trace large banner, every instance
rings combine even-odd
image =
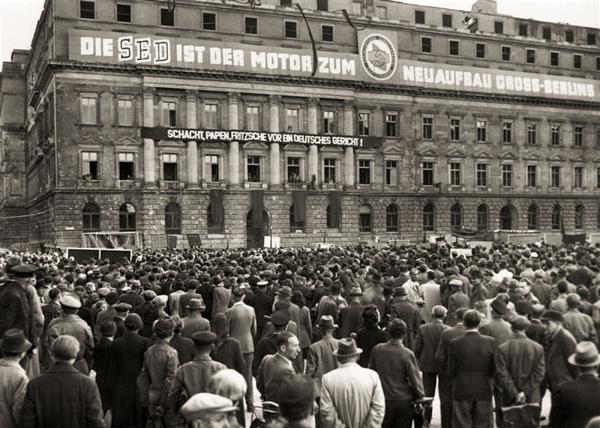
[[[398,39],[395,33],[388,31],[377,32],[364,30],[358,32],[359,53],[319,52],[316,78],[336,79],[397,85],[462,91],[594,101],[600,101],[600,83],[594,80],[568,77],[420,62],[401,59],[398,55]],[[240,72],[310,78],[313,68],[313,53],[307,49],[294,49],[272,46],[260,46],[204,40],[80,30],[70,30],[69,35],[69,59],[82,62],[163,66],[215,71]]]

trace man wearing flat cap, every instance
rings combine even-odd
[[[19,329],[9,329],[4,334],[0,342],[0,352],[2,352],[2,357],[0,360],[0,378],[3,382],[0,386],[0,426],[4,428],[17,428],[20,420],[20,413],[27,386],[29,380],[25,371],[19,364],[32,345],[26,338],[23,331]]]
[[[306,371],[306,376],[312,378],[315,382],[316,392],[316,396],[320,395],[321,379],[323,375],[337,368],[337,362],[333,354],[337,350],[338,340],[333,337],[333,333],[338,326],[334,322],[333,316],[328,315],[323,315],[316,326],[322,331],[323,335],[321,339],[310,346],[307,358]]]
[[[568,308],[567,312],[563,314],[564,321],[563,322],[564,328],[571,332],[578,343],[584,341],[590,341],[597,345],[598,345],[598,341],[597,332],[592,319],[589,315],[582,313],[579,309],[581,305],[581,297],[577,294],[572,293],[567,296],[566,301]]]
[[[216,427],[229,428],[228,418],[238,409],[230,399],[215,394],[207,393],[199,393],[194,395],[185,402],[181,409],[181,414],[187,424],[186,426],[192,428],[212,428]]]
[[[470,300],[468,296],[463,292],[463,281],[457,277],[453,277],[448,283],[450,291],[450,295],[448,299],[448,305],[447,324],[452,327],[457,324],[458,320],[456,318],[456,311],[460,308],[464,307],[468,308],[470,305]]]
[[[480,326],[479,329],[480,333],[492,337],[496,340],[496,345],[499,346],[508,340],[512,335],[511,325],[506,321],[503,318],[508,312],[507,304],[503,298],[495,298],[491,304],[491,319]]]

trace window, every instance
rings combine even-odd
[[[538,229],[538,207],[534,204],[533,204],[528,207],[528,229],[530,230],[534,230]]]
[[[213,209],[213,205],[214,204],[210,203],[207,208],[207,232],[210,234],[222,234],[224,230],[224,219],[223,206],[217,204]]]
[[[600,72],[600,57],[596,57],[596,70],[599,70]]]
[[[133,205],[129,203],[124,203],[119,209],[119,225],[120,231],[136,231],[136,210]]]
[[[503,22],[501,21],[495,21],[494,24],[494,32],[497,34],[503,34]]]
[[[246,106],[246,129],[252,131],[259,131],[259,106]]]
[[[565,33],[565,38],[566,42],[571,43],[575,42],[574,41],[574,34],[572,30],[566,30]]]
[[[559,188],[561,180],[560,179],[560,166],[551,166],[551,187],[554,188]]]
[[[561,140],[560,135],[561,137],[560,130],[560,126],[558,125],[551,125],[551,145],[554,146],[559,146]]]
[[[582,205],[577,205],[575,208],[575,229],[583,229],[584,227],[584,206]]]
[[[477,229],[481,231],[483,230],[487,230],[488,228],[488,209],[486,205],[480,205],[477,209]]]
[[[513,171],[512,164],[503,164],[502,167],[502,186],[505,187],[512,187],[512,175]]]
[[[561,229],[562,223],[562,211],[559,205],[555,205],[553,208],[552,212],[551,221],[551,227],[553,230],[557,230]]]
[[[300,158],[296,157],[288,157],[287,160],[287,181],[290,183],[301,183],[301,179]]]
[[[288,38],[296,38],[297,36],[297,22],[285,21],[284,23],[285,37]]]
[[[205,127],[209,129],[214,129],[218,128],[218,104],[204,104],[204,117]]]
[[[510,61],[511,59],[511,47],[509,46],[502,46],[501,51],[501,57],[503,61]]]
[[[433,162],[422,162],[422,184],[425,186],[432,186],[434,183],[434,175]]]
[[[96,97],[82,95],[80,99],[80,108],[81,124],[91,125],[95,125],[97,122],[97,101]]]
[[[334,40],[334,27],[330,25],[322,25],[321,30],[321,37],[322,41],[333,42]]]
[[[451,207],[450,214],[450,219],[451,229],[454,230],[460,230],[462,227],[462,208],[459,204],[455,204]]]
[[[171,202],[165,208],[165,233],[169,235],[170,234],[181,234],[181,212],[180,207],[177,203]]]
[[[328,0],[317,0],[317,10],[320,11],[328,11]]]
[[[502,127],[503,133],[503,143],[506,144],[511,144],[512,142],[512,137],[513,123],[509,121],[503,121]]]
[[[133,100],[129,99],[118,99],[117,104],[117,114],[118,118],[117,118],[119,126],[133,126]]]
[[[386,211],[386,232],[398,232],[399,228],[399,221],[398,208],[396,204],[392,204],[387,206]]]
[[[163,171],[163,181],[178,181],[177,154],[168,154],[166,153],[162,155]]]
[[[258,32],[258,18],[254,17],[245,17],[245,33],[247,34],[251,34],[256,35]]]
[[[580,69],[582,66],[582,55],[578,54],[574,54],[573,57],[573,67],[577,69]]]
[[[574,176],[573,187],[579,189],[583,188],[584,174],[584,168],[580,166],[576,166],[578,167],[574,167]]]
[[[261,182],[261,164],[260,160],[261,160],[259,156],[247,156],[247,178],[248,182]]]
[[[450,140],[453,141],[459,141],[460,139],[460,119],[456,118],[451,118],[450,121]]]
[[[325,158],[327,159],[324,159],[324,183],[335,183],[336,181],[336,159],[329,158]]]
[[[486,45],[482,43],[477,43],[476,46],[476,57],[479,58],[485,58],[486,54]]]
[[[209,13],[205,12],[202,16],[202,24],[203,24],[202,28],[205,30],[216,31],[217,27],[217,18],[215,13]]]
[[[425,24],[425,13],[424,11],[416,10],[415,13],[415,23],[418,24]]]
[[[119,180],[134,180],[134,153],[118,153],[119,167]]]
[[[600,167],[597,167],[596,170],[596,188],[600,188]]]
[[[432,39],[428,37],[422,37],[421,40],[421,51],[425,53],[430,53],[432,50]]]
[[[371,181],[371,160],[360,159],[358,162],[358,184],[363,185],[369,185]]]
[[[537,143],[537,124],[535,123],[528,123],[527,128],[527,141],[529,145],[536,145]]]
[[[543,27],[542,30],[542,38],[546,40],[551,40],[551,28],[549,27]]]
[[[87,203],[84,207],[82,211],[82,226],[83,232],[100,232],[100,208],[95,204],[91,203]]]
[[[160,25],[165,26],[174,26],[174,10],[170,12],[167,8],[161,8],[160,11]]]
[[[574,129],[574,145],[577,147],[581,147],[583,146],[584,134],[584,130],[583,126],[575,126]]]
[[[390,186],[394,186],[398,185],[398,161],[394,160],[386,160],[385,167],[385,184]]]
[[[449,42],[449,55],[451,55],[455,56],[459,55],[459,41],[451,40]]]
[[[430,140],[432,139],[433,129],[433,117],[423,117],[422,120],[422,138],[425,140]]]
[[[368,113],[359,113],[358,118],[358,129],[359,135],[364,136],[368,136],[369,134],[370,120],[370,114]]]
[[[284,7],[291,7],[292,3],[291,0],[281,0],[280,3],[281,6]]]
[[[452,15],[450,14],[442,14],[442,26],[445,27],[452,27]]]
[[[535,165],[528,165],[527,168],[527,186],[531,188],[535,188],[537,185],[537,166]]]
[[[559,66],[559,53],[557,52],[550,52],[550,65],[553,66]]]
[[[461,186],[461,164],[457,162],[452,162],[449,164],[450,180],[450,185],[453,186]]]
[[[295,133],[299,132],[299,109],[293,108],[287,108],[286,111],[286,128],[287,132]]]
[[[511,230],[513,227],[513,218],[515,217],[513,214],[514,208],[513,208],[509,206],[504,206],[500,211],[500,229],[503,230]]]
[[[290,227],[290,231],[293,233],[299,231],[299,232],[303,232],[305,227],[305,218],[297,218],[295,214],[295,209],[294,205],[292,205],[289,210]]]
[[[488,164],[480,163],[479,162],[476,166],[476,186],[481,187],[487,187],[488,183]]]
[[[397,127],[398,115],[395,113],[387,113],[385,117],[386,122],[385,125],[385,133],[386,137],[396,137],[397,135]]]
[[[594,33],[588,33],[587,36],[587,44],[590,45],[596,45],[596,34]]]
[[[89,1],[81,0],[80,3],[80,18],[85,19],[95,19],[95,1]]]
[[[526,24],[519,24],[519,36],[526,37],[528,36],[528,25]]]
[[[362,205],[359,210],[359,232],[363,233],[367,233],[372,231],[372,224],[371,207],[367,205]]]
[[[339,227],[340,222],[339,217],[339,212],[337,218],[333,216],[332,215],[332,210],[331,205],[328,205],[326,211],[326,218],[327,228],[330,229],[335,229]]]
[[[176,103],[174,102],[163,101],[161,104],[162,110],[162,125],[169,127],[176,127],[177,123],[176,117],[177,119]]]
[[[82,152],[82,173],[84,179],[94,180],[98,179],[98,152]]]
[[[477,141],[480,142],[486,142],[487,134],[487,121],[485,120],[477,120]]]
[[[323,132],[326,134],[331,134],[335,133],[335,113],[334,111],[326,110],[328,111],[323,111]]]
[[[427,232],[428,231],[435,231],[435,208],[433,204],[429,203],[424,206],[423,211],[423,230]]]
[[[533,49],[527,49],[526,52],[526,62],[530,64],[536,63],[535,62],[535,50]]]
[[[131,5],[125,4],[117,4],[117,22],[131,23]]]
[[[220,175],[219,164],[220,164],[219,160],[219,156],[215,155],[205,155],[205,169],[206,173],[205,175],[207,180],[211,182],[217,182],[221,179]]]

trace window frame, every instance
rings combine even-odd
[[[550,51],[549,54],[549,58],[550,60],[549,65],[553,67],[559,67],[560,65],[560,52],[556,51]]]
[[[487,47],[486,43],[477,42],[475,45],[475,57],[479,59],[485,59],[487,55]]]
[[[422,10],[415,10],[414,12],[414,16],[415,24],[424,25],[426,24],[426,11]],[[422,16],[422,20],[421,18]]]
[[[536,146],[538,138],[537,137],[537,133],[538,123],[533,121],[528,121],[526,125],[527,137],[527,145],[530,146]]]
[[[117,153],[116,159],[117,163],[117,179],[120,181],[131,181],[135,180],[136,176],[136,169],[137,161],[135,152],[121,151]],[[131,169],[132,174],[131,178],[122,178],[121,173],[121,163],[132,163]],[[122,159],[123,156],[126,159]]]
[[[386,232],[399,232],[400,228],[399,209],[397,204],[393,203],[386,206]],[[394,209],[389,209],[392,208]]]
[[[94,20],[96,19],[96,1],[94,0],[80,0],[79,3],[79,19]],[[84,3],[87,5],[93,5],[92,17],[87,17],[83,16],[83,10],[82,5],[83,7]]]
[[[435,220],[436,208],[434,204],[429,202],[423,206],[422,211],[422,226],[424,232],[435,232],[436,222]]]
[[[99,180],[100,172],[100,154],[98,151],[88,150],[82,150],[80,153],[80,160],[81,164],[80,171],[80,176],[84,177],[88,174],[91,176],[90,180],[94,181]],[[91,164],[93,162],[96,164],[95,169],[95,176],[92,172]],[[86,159],[86,157],[90,158],[93,157],[96,159]]]
[[[581,69],[583,65],[583,55],[581,54],[573,54],[573,68],[576,69]]]
[[[259,105],[251,104],[247,104],[245,107],[245,129],[249,131],[261,131],[261,110]],[[253,122],[255,117],[256,124],[254,126]],[[251,115],[250,110],[253,110],[252,114]]]
[[[435,183],[435,162],[431,160],[421,160],[421,184],[424,186],[433,186]],[[430,175],[430,180],[426,180],[426,176],[429,177]]]
[[[449,182],[450,186],[457,187],[462,186],[462,163],[460,162],[451,160],[448,164],[449,172]],[[458,168],[455,167],[458,166]]]
[[[326,184],[336,184],[338,181],[338,158],[330,157],[323,157],[323,182]],[[333,177],[331,177],[331,171],[333,171]],[[333,178],[333,180],[330,179]]]
[[[501,60],[504,61],[508,62],[511,61],[512,55],[512,47],[507,45],[502,45],[501,48]],[[509,50],[508,51],[508,58],[505,58],[505,49]]]
[[[526,187],[531,189],[536,188],[538,187],[539,183],[537,179],[537,171],[538,167],[537,164],[527,164],[526,167]]]
[[[514,123],[512,120],[503,120],[502,123],[502,143],[505,144],[511,144],[513,143],[513,139]],[[508,125],[510,126],[505,126]]]
[[[181,180],[179,176],[180,172],[179,161],[180,157],[177,153],[169,152],[163,152],[160,157],[161,167],[161,177],[163,181],[170,182],[176,182]],[[173,171],[169,171],[169,177],[167,177],[167,165],[174,165],[174,176],[171,175]],[[168,168],[173,168],[172,166]]]
[[[298,22],[293,20],[288,20],[287,18],[284,22],[283,35],[285,39],[298,39]],[[289,37],[288,33],[288,25],[293,25],[294,31],[294,35]],[[291,30],[291,26],[289,29]]]
[[[455,39],[452,39],[448,40],[448,55],[453,56],[459,56],[460,54],[460,41]],[[455,53],[453,53],[453,44],[455,44],[455,49],[456,47]]]
[[[561,186],[561,167],[558,165],[551,165],[550,168],[550,187],[556,189],[560,188]]]
[[[550,124],[550,133],[551,131],[550,138],[550,145],[553,147],[559,147],[561,144],[561,126],[558,124]]]
[[[371,112],[359,111],[358,114],[358,135],[361,136],[369,136],[370,134],[371,122]]]
[[[303,162],[302,161],[302,157],[294,155],[294,156],[285,156],[286,166],[286,182],[292,184],[299,184],[303,182],[302,166]],[[290,172],[290,168],[297,169],[297,178],[291,177]],[[297,161],[297,164],[290,165],[291,160]]]
[[[328,135],[335,134],[336,128],[335,129],[336,121],[336,111],[333,109],[324,109],[321,116],[322,118],[322,123],[323,133]],[[331,114],[332,118],[326,117],[330,112]]]
[[[117,126],[122,127],[131,127],[135,126],[135,101],[133,97],[129,96],[118,96],[116,100],[117,107],[116,112],[117,110]],[[120,107],[121,102],[128,102],[131,104],[129,110],[130,108],[130,116],[129,121],[124,121],[123,119],[128,117],[126,115],[122,115],[121,112],[127,110]]]
[[[584,147],[585,135],[585,128],[582,124],[577,124],[573,126],[573,146],[579,148]]]
[[[160,7],[159,20],[159,24],[160,26],[171,27],[175,27],[175,10],[169,12],[168,8],[164,7]],[[167,19],[167,14],[163,15],[164,12],[171,15],[172,22],[171,24],[163,22]]]
[[[499,20],[495,20],[494,23],[494,33],[497,34],[504,34],[504,22]]]
[[[244,16],[244,34],[253,35],[258,35],[259,33],[259,18],[256,16]],[[255,20],[255,32],[249,32],[248,29],[248,20]]]
[[[488,162],[477,162],[475,166],[475,183],[476,187],[481,188],[487,188],[489,185],[489,170],[490,170]]]
[[[99,125],[99,97],[97,93],[79,93],[79,105],[80,125],[88,125],[95,126]],[[90,116],[93,120],[93,122],[84,120],[84,110],[83,112],[84,104],[84,100],[94,100],[93,111]],[[91,110],[91,107],[87,107]]]
[[[208,129],[217,129],[220,127],[219,114],[219,103],[215,101],[205,102],[203,105],[203,119],[204,127]],[[214,124],[210,123],[214,116]]]
[[[483,118],[476,118],[476,141],[479,143],[486,143],[487,141],[487,126],[488,122],[487,119]],[[483,126],[479,125],[483,124]]]
[[[513,164],[511,163],[506,163],[506,162],[501,164],[501,187],[506,188],[512,188],[513,186]]]
[[[387,111],[384,113],[385,137],[388,138],[397,138],[399,133],[398,134],[399,115],[397,112]],[[393,121],[387,119],[391,117],[395,117]],[[390,135],[390,130],[393,130],[393,135]]]
[[[535,64],[536,62],[536,49],[528,48],[526,50],[526,56],[525,54],[527,64]]]
[[[262,183],[263,165],[263,156],[256,154],[249,154],[245,156],[246,162],[246,181],[249,183]],[[253,169],[258,167],[258,174],[256,177],[255,175],[251,176],[250,173],[251,166]],[[252,159],[252,163],[249,161]]]
[[[373,208],[369,205],[361,205],[359,208],[359,233],[373,233]],[[366,206],[370,212],[362,212]],[[368,221],[365,220],[368,219]]]
[[[373,160],[368,158],[357,158],[357,184],[363,186],[371,186],[373,179],[372,180],[373,169]]]
[[[178,119],[178,103],[176,99],[170,98],[160,99],[160,115],[161,125],[164,127],[177,127]],[[173,104],[174,109],[169,108]],[[172,116],[171,112],[175,112]]]
[[[421,130],[421,134],[422,140],[431,141],[433,140],[434,124],[434,119],[433,115],[423,115],[422,117],[421,124],[422,122]],[[426,119],[430,121],[430,123],[425,123]],[[429,129],[429,132],[425,132],[426,129]],[[428,134],[430,135],[425,135]]]
[[[93,202],[87,202],[84,206],[81,211],[82,219],[82,233],[89,233],[100,232],[101,228],[101,210],[99,205]],[[85,209],[88,207],[93,207],[96,209],[92,211]]]
[[[165,235],[182,235],[182,217],[181,208],[179,204],[175,202],[171,202],[166,205],[164,209],[165,223]],[[172,211],[168,211],[170,207],[176,207],[176,210]]]
[[[129,202],[121,204],[118,211],[119,215],[119,232],[133,232],[137,231],[137,209],[134,205]],[[127,209],[128,204],[133,208],[133,212],[129,212]],[[122,209],[125,207],[125,210]],[[122,225],[125,224],[125,226]]]
[[[432,37],[425,36],[421,36],[421,53],[432,53],[433,49],[433,41]],[[426,42],[425,44],[426,39],[428,42],[428,50],[424,49],[426,48]]]
[[[321,41],[326,42],[335,42],[335,26],[330,24],[321,24]],[[325,38],[325,28],[330,28],[331,30],[331,38],[330,40]]]
[[[128,3],[116,3],[115,7],[115,14],[116,22],[121,23],[132,23],[133,21],[132,5]],[[129,20],[125,21],[126,20],[120,20],[119,17],[119,8],[120,6],[129,8]]]
[[[585,167],[580,165],[577,165],[573,167],[573,188],[576,189],[584,189],[585,187]]]
[[[399,178],[399,166],[400,162],[396,159],[384,159],[384,180],[386,186],[398,186],[400,181]],[[395,181],[391,179],[395,177]],[[394,174],[391,173],[395,170]],[[393,167],[392,165],[393,162]]]
[[[202,30],[207,31],[217,31],[219,27],[218,24],[218,17],[217,13],[213,12],[202,12]],[[214,18],[214,28],[206,28],[208,27],[206,18],[211,16]]]

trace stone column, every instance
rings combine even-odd
[[[233,140],[229,145],[229,163],[228,180],[230,187],[238,187],[240,183],[239,160],[239,142]],[[239,125],[238,109],[239,101],[239,93],[229,93],[228,101],[229,111],[229,129],[234,130],[239,130]]]
[[[355,183],[354,176],[355,165],[354,164],[354,151],[352,147],[346,147],[344,154],[344,186],[347,188],[354,188]],[[354,106],[350,103],[346,103],[344,107],[344,134],[348,136],[354,135]]]
[[[189,187],[196,187],[198,184],[198,150],[196,141],[188,141],[187,146],[187,183]],[[187,128],[197,128],[197,101],[195,93],[189,90],[186,95],[186,124]]]
[[[319,155],[318,146],[314,145],[309,145],[308,164],[308,177],[306,181],[311,183],[313,175],[316,179],[316,183],[319,183]],[[310,98],[308,106],[308,134],[318,134],[318,106],[319,100],[316,98]]]
[[[143,173],[145,186],[156,186],[156,178],[155,165],[156,161],[155,156],[155,143],[153,139],[143,138],[143,152],[144,160],[143,164],[144,168]],[[146,88],[143,93],[143,127],[155,127],[154,108],[154,91],[150,88]]]
[[[270,172],[269,183],[271,188],[277,188],[281,186],[280,163],[280,148],[279,143],[270,143],[270,153],[269,160]],[[271,96],[269,102],[269,119],[269,132],[280,132],[280,123],[279,119],[281,99],[279,96]]]

